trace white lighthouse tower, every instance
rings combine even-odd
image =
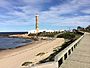
[[[39,31],[39,15],[37,13],[35,17],[36,19],[36,24],[35,29],[36,27],[36,33],[40,32]]]

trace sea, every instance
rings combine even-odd
[[[17,34],[26,34],[28,32],[0,32],[0,35],[3,35],[3,37],[0,37],[0,50],[9,49],[20,47],[25,45],[28,44],[32,43],[32,40],[31,39],[19,38],[10,38],[5,36],[4,38],[4,35]]]
[[[10,34],[8,35],[13,34],[25,34],[29,32],[0,32],[0,35],[5,35]]]

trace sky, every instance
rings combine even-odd
[[[90,0],[0,0],[0,32],[4,32],[25,31],[34,30],[35,28],[35,14],[38,13],[39,15],[39,29],[52,30],[68,29],[72,29],[77,27],[78,26],[86,27],[86,26],[90,25]]]

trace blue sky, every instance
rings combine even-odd
[[[25,31],[34,30],[35,28],[35,14],[38,13],[39,15],[39,29],[48,29],[52,30],[52,29],[54,30],[74,28],[78,26],[82,26],[84,27],[88,25],[90,25],[90,0],[0,0],[0,32],[7,31]]]

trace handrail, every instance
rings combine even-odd
[[[54,61],[57,62],[70,50],[73,46],[80,42],[80,41],[84,36],[83,34],[81,37],[71,44],[63,50],[61,52],[55,56]]]

